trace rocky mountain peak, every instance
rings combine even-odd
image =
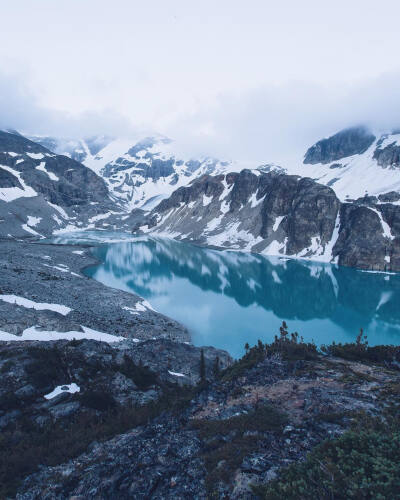
[[[376,138],[365,126],[358,126],[345,129],[328,138],[323,139],[319,141],[306,151],[303,164],[314,164],[321,163],[326,164],[347,157],[357,154],[363,154],[372,144]]]

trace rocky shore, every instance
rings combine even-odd
[[[106,334],[141,340],[156,338],[168,338],[179,341],[190,341],[189,333],[182,325],[154,311],[143,299],[136,295],[108,287],[85,276],[80,270],[96,263],[88,246],[43,244],[36,242],[1,241],[0,246],[0,267],[1,271],[0,290],[0,331],[21,336],[23,332],[34,327],[37,331],[68,332],[83,332],[83,327]],[[62,314],[63,308],[71,309],[67,314]]]

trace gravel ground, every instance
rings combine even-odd
[[[149,309],[135,313],[124,308],[135,309],[137,304],[143,299],[136,295],[108,287],[83,275],[82,271],[85,267],[96,264],[88,246],[43,244],[31,242],[0,241],[0,295],[14,295],[39,303],[46,303],[63,305],[73,309],[66,315],[50,310],[38,310],[0,300],[0,331],[20,336],[24,330],[33,326],[42,330],[62,332],[73,331],[82,331],[82,326],[113,335],[142,340],[154,338],[168,338],[178,341],[190,341],[190,336],[186,328],[170,318]]]

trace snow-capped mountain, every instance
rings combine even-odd
[[[373,203],[370,199],[344,203],[340,201],[332,189],[307,178],[274,172],[264,173],[257,171],[244,170],[239,173],[213,176],[206,175],[186,187],[179,188],[169,198],[162,201],[147,217],[146,224],[136,226],[136,232],[149,232],[208,245],[249,251],[270,255],[294,257],[376,270],[400,270],[400,207],[389,203]]]
[[[206,174],[217,174],[232,171],[238,171],[244,168],[259,168],[259,163],[243,163],[232,161],[223,161],[206,156],[194,157],[177,151],[177,144],[160,134],[152,137],[138,138],[122,138],[114,139],[102,136],[72,141],[47,137],[31,137],[35,141],[40,143],[59,154],[63,154],[83,163],[104,179],[114,200],[122,208],[128,211],[137,207],[148,211],[179,187],[190,184],[194,179]],[[274,165],[264,165],[262,169],[280,169]]]
[[[383,197],[382,201],[400,201],[400,196],[395,195],[400,192],[400,131],[386,133],[372,133],[365,127],[360,126],[343,130],[328,138],[319,141],[308,149],[303,159],[291,164],[279,166],[268,164],[261,168],[258,162],[238,162],[230,160],[219,160],[206,156],[194,157],[178,152],[178,145],[164,136],[117,138],[97,136],[79,140],[71,140],[48,137],[31,137],[36,141],[55,153],[65,155],[84,164],[105,180],[111,195],[121,208],[128,211],[134,208],[152,209],[163,199],[171,195],[175,189],[188,185],[194,180],[206,174],[216,175],[231,172],[238,172],[244,168],[266,171],[274,170],[304,177],[309,177],[332,188],[341,201],[356,199],[366,196],[391,195]]]
[[[79,162],[65,156],[58,155],[43,146],[20,135],[0,131],[0,237],[46,237],[56,231],[69,228],[90,227],[94,228],[98,220],[104,219],[104,214],[112,215],[121,211],[111,199],[104,180]]]
[[[400,202],[400,131],[395,131],[388,133],[372,133],[365,127],[354,127],[342,131],[328,138],[319,141],[306,152],[303,162],[291,166],[287,169],[289,173],[310,177],[319,182],[331,187],[339,198],[343,201],[369,196],[377,196],[377,202]]]

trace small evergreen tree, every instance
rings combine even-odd
[[[213,368],[214,374],[217,378],[218,377],[220,370],[220,365],[219,367],[220,361],[218,355],[215,359],[214,364],[214,370]]]
[[[206,377],[206,371],[204,353],[203,348],[201,351],[200,360],[200,381],[203,382],[205,381]]]

